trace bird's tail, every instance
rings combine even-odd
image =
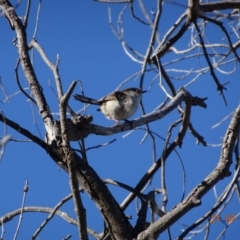
[[[74,97],[75,99],[84,103],[87,103],[96,105],[100,105],[100,103],[96,100],[88,97],[82,96],[84,95],[75,94]]]

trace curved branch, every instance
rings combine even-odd
[[[232,162],[232,156],[236,139],[238,138],[238,134],[240,126],[240,104],[235,112],[230,124],[225,135],[222,146],[222,150],[219,162],[215,169],[199,184],[198,184],[182,202],[176,206],[170,211],[160,219],[154,223],[150,225],[150,227],[140,234],[139,234],[137,239],[146,240],[151,236],[150,234],[156,233],[160,233],[167,229],[168,226],[170,226],[185,214],[193,208],[201,204],[201,198],[218,182],[226,177],[230,176],[229,168]]]
[[[93,134],[106,136],[111,135],[136,128],[147,123],[155,121],[162,118],[172,111],[187,97],[191,99],[192,103],[195,103],[192,105],[197,105],[206,108],[206,104],[204,102],[205,99],[201,99],[197,97],[192,97],[190,93],[184,89],[182,88],[170,102],[162,108],[151,113],[145,115],[132,121],[130,125],[127,121],[120,126],[119,125],[115,125],[112,127],[103,127],[98,125],[92,124],[88,124],[84,125],[84,123],[80,121],[79,123],[73,123],[75,124],[74,128],[76,130],[70,129],[70,125],[68,128],[68,131],[74,132],[74,136],[70,136],[73,134],[69,134],[69,140],[71,141],[75,141],[88,136],[86,135]],[[78,134],[78,139],[77,137]]]
[[[171,47],[181,38],[186,31],[190,25],[191,23],[190,21],[186,21],[179,31],[171,38],[164,44],[163,45],[161,44],[159,45],[149,61],[151,63],[155,63],[155,65],[157,65],[156,61],[156,57],[157,59],[162,57],[170,48]]]
[[[240,8],[240,3],[238,2],[233,2],[235,1],[230,2],[226,1],[227,2],[219,2],[205,3],[199,4],[200,11],[205,12],[210,12],[218,10],[222,10],[231,9]]]
[[[26,34],[25,27],[22,22],[19,18],[15,11],[13,6],[6,0],[0,0],[0,5],[3,11],[11,26],[15,31],[17,35],[17,44],[19,56],[23,70],[30,87],[31,91],[32,92],[40,112],[42,118],[45,124],[45,126],[50,133],[53,128],[53,118],[50,110],[45,98],[43,94],[42,88],[39,83],[32,65],[28,52],[29,49],[27,45],[27,38]]]
[[[190,226],[181,233],[177,239],[178,240],[183,239],[190,231],[194,229],[202,223],[207,219],[213,215],[216,211],[226,200],[229,195],[230,192],[233,188],[236,181],[239,176],[240,166],[238,166],[238,167],[231,182],[230,182],[221,195],[217,200],[215,204],[212,209],[207,212],[206,214],[196,221]]]
[[[12,128],[26,137],[30,139],[37,144],[47,151],[49,147],[45,142],[36,136],[31,133],[31,132],[24,128],[20,126],[20,125],[9,119],[7,117],[0,113],[0,121],[6,124]]]
[[[66,202],[71,199],[73,195],[71,194],[68,195],[61,200],[52,210],[52,211],[39,227],[32,236],[32,240],[36,240],[35,239],[46,225],[54,216],[54,215],[61,206]],[[84,191],[82,190],[84,189],[80,188],[78,189],[79,193],[82,192]]]
[[[230,48],[237,59],[239,63],[240,61],[240,59],[237,53],[236,54],[236,49],[234,48],[230,37],[227,31],[223,25],[223,22],[218,21],[214,19],[209,18],[205,16],[198,16],[201,18],[205,20],[213,23],[220,27],[223,32],[224,32],[229,43]]]
[[[25,207],[6,214],[6,215],[0,218],[0,226],[4,223],[8,222],[20,214],[21,214],[21,210],[26,213],[31,212],[37,212],[48,213],[52,213],[54,209],[55,208],[43,207],[27,206],[29,207]],[[69,223],[77,226],[77,222],[67,214],[65,212],[58,210],[54,213],[57,215],[62,218]],[[99,239],[99,237],[97,233],[96,232],[89,228],[87,228],[88,234],[92,235],[94,238]]]
[[[123,212],[114,198],[111,193],[91,166],[84,161],[75,153],[73,153],[75,163],[76,171],[76,176],[79,183],[89,195],[96,205],[102,214],[108,226],[109,231],[112,238],[121,240],[126,239],[132,239],[132,227]],[[62,151],[52,146],[49,150],[49,154],[56,163],[63,169],[68,173],[68,168],[65,158],[63,161],[63,149]]]
[[[55,80],[57,89],[58,97],[59,102],[63,94],[62,86],[61,81],[59,74],[58,68],[59,60],[59,55],[57,58],[57,63],[54,65],[49,59],[42,48],[37,42],[35,39],[32,39],[32,40],[29,45],[30,48],[34,47],[38,52],[39,53],[43,60],[46,64],[51,70],[53,73]]]
[[[31,96],[26,93],[26,92],[22,87],[19,80],[18,69],[20,61],[20,60],[18,57],[17,63],[15,69],[15,74],[18,86],[21,92],[29,99],[34,103],[36,104],[36,102]]]
[[[204,54],[206,61],[207,62],[212,76],[217,86],[217,90],[221,92],[220,93],[223,97],[223,99],[226,105],[227,105],[226,99],[224,94],[223,90],[225,90],[227,89],[223,86],[226,84],[220,84],[220,83],[214,71],[214,69],[209,58],[207,51],[205,47],[205,44],[201,35],[200,30],[198,26],[196,21],[193,22],[197,32],[200,42],[201,43]]]
[[[138,183],[135,188],[137,192],[142,190],[146,184],[153,176],[156,172],[161,166],[162,162],[162,160],[166,161],[168,157],[171,153],[177,146],[181,146],[181,145],[189,124],[191,108],[190,98],[186,97],[185,101],[186,105],[185,110],[183,115],[182,124],[181,128],[176,138],[175,139],[166,150],[164,153],[164,156],[161,156],[156,163],[154,163],[151,167],[144,175]],[[133,200],[136,196],[136,194],[134,193],[130,193],[121,205],[121,208],[125,210],[128,206]]]

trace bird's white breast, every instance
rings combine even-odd
[[[107,101],[103,104],[102,104],[100,108],[102,112],[106,115],[107,118],[117,120],[125,120],[132,116],[136,111],[138,107],[140,100],[141,96],[139,95],[130,95],[129,97],[122,101],[116,100]]]

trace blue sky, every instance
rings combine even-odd
[[[141,70],[141,65],[131,60],[124,52],[120,42],[113,33],[108,21],[108,5],[97,3],[93,1],[55,1],[43,1],[40,16],[38,31],[36,39],[52,62],[56,63],[56,55],[60,54],[60,62],[59,69],[64,91],[68,89],[72,81],[81,79],[85,95],[98,99],[116,89],[122,81]],[[9,142],[6,148],[0,164],[0,183],[1,193],[0,216],[21,207],[23,188],[26,180],[30,181],[26,201],[26,206],[54,207],[61,199],[70,193],[70,189],[67,174],[56,165],[45,152],[33,143],[25,142]],[[88,151],[88,160],[91,165],[103,179],[108,178],[120,181],[135,186],[143,174],[149,169],[153,161],[152,142],[149,136],[141,145],[140,143],[146,131],[139,129],[127,136],[125,132],[112,136],[100,136],[90,135],[86,140],[86,148],[91,147],[117,139],[114,143],[104,147]],[[222,83],[230,81],[225,92],[228,105],[225,106],[209,73],[203,75],[194,83],[190,85],[187,89],[192,95],[200,97],[208,97],[206,110],[195,106],[192,110],[191,121],[199,133],[204,136],[206,141],[211,144],[220,144],[227,128],[230,118],[216,128],[211,128],[235,109],[239,103],[239,65],[233,75],[217,75]],[[186,174],[186,195],[212,171],[217,164],[220,154],[220,147],[205,147],[196,144],[196,140],[188,131],[181,148],[177,149],[185,166]],[[27,101],[25,96],[19,93],[7,101],[2,91],[0,97],[1,102],[1,110],[6,116],[43,139],[46,134],[38,110]],[[0,21],[1,36],[0,41],[0,75],[6,92],[10,96],[18,91],[14,73],[14,69],[17,59],[17,49],[11,44],[16,34],[10,30],[9,25],[5,18],[1,16]],[[145,55],[151,34],[151,27],[142,25],[131,17],[127,7],[123,15],[124,36],[128,44],[143,55]],[[183,175],[180,162],[177,155],[173,153],[166,162],[166,179],[169,197],[167,212],[181,201]],[[33,59],[37,77],[43,88],[45,96],[55,117],[58,119],[58,103],[55,94],[55,84],[53,75],[35,50]],[[145,76],[143,89],[150,91],[143,96],[143,103],[147,113],[151,112],[167,98],[158,86],[159,78],[152,82],[157,73],[150,73]],[[70,225],[56,215],[39,236],[40,239],[62,239],[68,234],[72,234],[72,239],[78,239],[77,227]],[[202,206],[192,210],[171,228],[172,235],[175,239],[184,227],[180,224],[190,224],[199,218],[213,206],[215,202],[214,192],[210,191],[202,200]],[[39,213],[25,213],[18,239],[29,239],[47,215]],[[168,29],[184,11],[184,8],[165,3],[162,19],[160,21],[160,39]],[[82,195],[88,218],[87,222],[88,226],[97,232],[102,231],[103,225],[102,217],[86,193]],[[150,124],[150,128],[165,139],[170,124],[180,118],[176,109],[164,118]],[[94,118],[93,122],[98,125],[109,126],[115,124],[96,111],[96,106],[90,106],[87,110],[87,114],[91,114]],[[193,58],[189,61],[177,63],[174,67],[180,69],[199,68],[207,65],[204,61]],[[33,0],[27,33],[30,42],[34,30],[38,1]],[[221,215],[223,219],[230,214],[237,214],[239,210],[239,204],[236,194]],[[13,238],[19,217],[4,225],[4,240]],[[210,26],[206,31],[209,41],[220,40],[224,37],[221,32]],[[118,16],[125,5],[110,5],[112,16],[112,22],[116,29]],[[109,188],[120,204],[129,193],[124,190],[110,186]],[[237,229],[239,218],[229,228],[226,234],[226,239],[237,239]],[[219,234],[224,226],[217,222],[211,225],[211,239],[215,239]],[[136,200],[126,209],[125,214],[133,216],[132,224],[136,223]],[[71,200],[60,209],[75,218],[73,204]],[[190,41],[188,32],[176,46],[180,49],[186,49]],[[160,188],[160,173],[158,172],[146,192],[156,188]],[[120,88],[139,87],[139,77],[131,79]],[[187,83],[194,77],[191,75],[185,80],[172,80],[177,89]],[[157,159],[161,155],[164,144],[162,140],[156,137]],[[27,140],[11,128],[7,128],[7,132],[16,140]],[[69,103],[75,111],[82,109],[83,105],[72,98]],[[229,182],[230,177],[218,184],[216,188],[219,195]],[[25,14],[26,1],[22,1],[16,12],[21,16]],[[19,75],[22,87],[29,87],[20,67]],[[168,54],[162,58],[162,64],[166,63],[173,58],[173,54]],[[174,73],[169,70],[174,66],[170,65],[166,67],[172,77],[185,75],[181,73]],[[146,8],[150,9],[156,5],[154,1],[149,1]],[[132,119],[139,117],[143,114],[139,109]],[[172,141],[180,128],[176,128],[173,132]],[[80,93],[80,85],[76,86],[74,93]],[[224,66],[225,70],[234,67],[230,64]],[[193,239],[203,239],[203,233]],[[137,6],[136,13],[143,17]],[[73,147],[78,148],[77,143],[72,143]],[[156,198],[161,204],[161,196]],[[2,124],[2,136],[5,131]],[[162,236],[166,239],[165,232]]]

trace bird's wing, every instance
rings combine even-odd
[[[118,101],[124,101],[126,97],[126,94],[121,91],[117,91],[114,93]]]

